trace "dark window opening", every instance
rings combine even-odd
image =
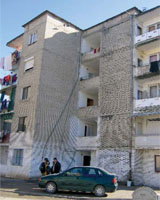
[[[90,164],[91,156],[84,156],[83,159],[83,166],[90,166]]]
[[[137,26],[137,36],[142,35],[142,28],[139,26]]]
[[[88,97],[87,102],[87,106],[93,106],[94,104],[94,100],[93,99],[89,99]]]
[[[22,99],[23,100],[28,98],[29,90],[30,86],[23,88]]]
[[[18,127],[18,131],[20,131],[24,132],[26,130],[25,119],[27,117],[20,117],[19,120]]]
[[[137,63],[138,67],[142,67],[143,65],[143,64],[142,60],[138,58],[137,61]]]

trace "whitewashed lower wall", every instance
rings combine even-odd
[[[98,166],[103,168],[108,171],[112,173],[114,173],[118,176],[118,180],[121,181],[126,181],[128,177],[129,171],[129,154],[127,150],[121,151],[123,150],[111,150],[107,149],[105,150],[99,150],[97,154],[98,158],[97,163]]]
[[[155,172],[155,155],[160,155],[160,150],[136,150],[135,157],[135,164],[134,179],[134,184],[137,185],[143,185],[160,188],[160,173]]]

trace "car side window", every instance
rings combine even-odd
[[[84,174],[85,176],[90,177],[96,177],[97,175],[96,170],[91,168],[92,169],[87,168],[89,169],[85,169]]]
[[[98,176],[102,176],[101,177],[104,175],[102,171],[98,170],[97,169]]]
[[[76,168],[72,169],[70,171],[66,172],[67,174],[67,176],[82,176],[83,175],[82,170],[81,168]]]

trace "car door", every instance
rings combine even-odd
[[[65,172],[59,177],[58,178],[56,182],[57,182],[58,188],[58,189],[63,190],[69,190],[76,191],[74,190],[79,191],[80,189],[80,180],[79,182],[81,175],[82,177],[82,168],[73,168]]]
[[[83,169],[83,177],[80,177],[82,188],[83,191],[93,191],[93,189],[95,186],[96,184],[97,186],[97,181],[98,175],[96,169],[87,167]]]

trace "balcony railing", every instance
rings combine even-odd
[[[80,80],[85,80],[96,77],[97,76],[91,73],[88,73],[88,75],[80,77]]]
[[[138,149],[159,149],[160,147],[160,134],[147,134],[149,135],[145,134],[147,135],[141,135],[135,136],[135,148]]]
[[[142,107],[145,107],[156,106],[160,105],[160,97],[154,97],[156,98],[151,98],[143,99],[135,100],[135,109]]]
[[[150,32],[145,33],[141,35],[135,37],[135,44],[137,44],[149,41],[156,38],[160,36],[160,29],[155,29],[157,30],[154,30]]]
[[[138,67],[135,68],[134,72],[134,76],[137,78],[143,78],[148,77],[159,74],[160,72],[160,61],[157,61],[153,62],[150,64],[144,66]]]
[[[99,107],[97,106],[86,106],[88,107],[79,108],[78,113],[78,117],[82,119],[86,119],[89,118],[87,119],[93,118],[97,118],[99,114]]]
[[[77,149],[80,150],[87,150],[96,149],[99,145],[98,141],[98,137],[96,136],[90,136],[86,137],[77,137]]]
[[[97,92],[100,84],[100,81],[99,76],[95,76],[97,77],[91,77],[93,78],[86,79],[82,81],[80,81],[79,88],[79,90],[83,90],[82,91],[86,89],[97,89]]]

